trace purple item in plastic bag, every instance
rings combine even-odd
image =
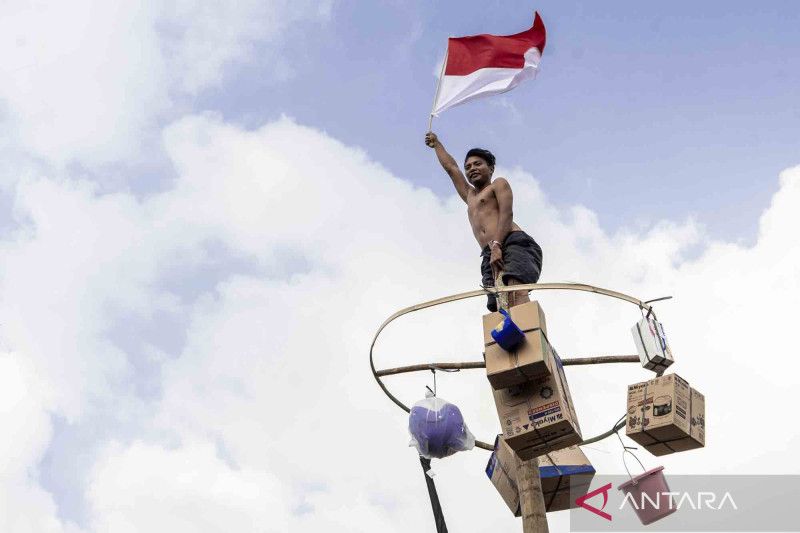
[[[442,399],[428,395],[425,399],[418,402],[412,407],[409,418],[409,428],[412,438],[410,445],[416,447],[420,455],[427,458],[443,458],[460,451],[473,449],[475,441],[474,437],[470,432],[464,422],[463,417],[458,407]]]

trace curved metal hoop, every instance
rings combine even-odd
[[[490,291],[486,289],[479,289],[440,298],[401,309],[390,316],[382,323],[376,332],[371,343],[369,353],[370,366],[374,377],[380,387],[389,399],[406,412],[410,412],[409,408],[391,393],[381,379],[383,376],[422,370],[453,368],[485,368],[482,362],[453,363],[418,365],[380,371],[375,369],[373,353],[376,342],[381,332],[393,321],[401,316],[434,306],[469,298],[477,297],[500,292],[512,292],[524,290],[571,290],[589,292],[622,300],[633,304],[650,314],[654,312],[650,304],[653,300],[646,302],[622,293],[585,284],[571,283],[543,283],[539,284],[524,284],[502,287],[497,287]],[[563,365],[627,362],[639,362],[638,356],[609,356],[605,357],[563,359]],[[581,444],[587,444],[599,441],[613,434],[626,425],[623,421],[616,424],[611,430],[589,439],[585,439]],[[493,450],[493,446],[481,441],[476,441],[476,446],[489,450]]]

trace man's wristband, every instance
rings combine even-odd
[[[499,241],[495,240],[491,240],[493,241],[490,241],[490,248],[492,248],[495,244],[502,247],[502,245]]]

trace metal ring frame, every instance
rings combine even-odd
[[[393,321],[401,316],[434,306],[469,298],[504,292],[543,290],[571,290],[589,292],[630,302],[650,314],[655,314],[650,303],[671,297],[660,298],[653,300],[643,301],[622,293],[585,284],[571,283],[542,283],[540,284],[524,284],[494,288],[494,290],[480,289],[440,298],[408,307],[395,312],[382,323],[373,337],[369,353],[370,365],[373,375],[383,392],[398,406],[406,412],[410,412],[409,408],[391,393],[381,379],[385,376],[417,371],[442,369],[447,370],[485,368],[485,362],[443,363],[421,364],[378,371],[375,367],[373,355],[375,344],[381,332]],[[576,365],[631,362],[639,363],[639,357],[635,355],[618,356],[614,355],[583,358],[569,358],[561,360],[564,365]],[[610,430],[594,437],[583,440],[580,444],[588,444],[602,440],[616,433],[626,424],[622,419]],[[476,441],[476,446],[488,450],[493,450],[493,446],[481,441]]]

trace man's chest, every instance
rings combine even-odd
[[[467,200],[468,212],[470,215],[490,211],[495,211],[497,208],[497,201],[493,191],[488,186],[487,188],[479,192],[470,195]]]

